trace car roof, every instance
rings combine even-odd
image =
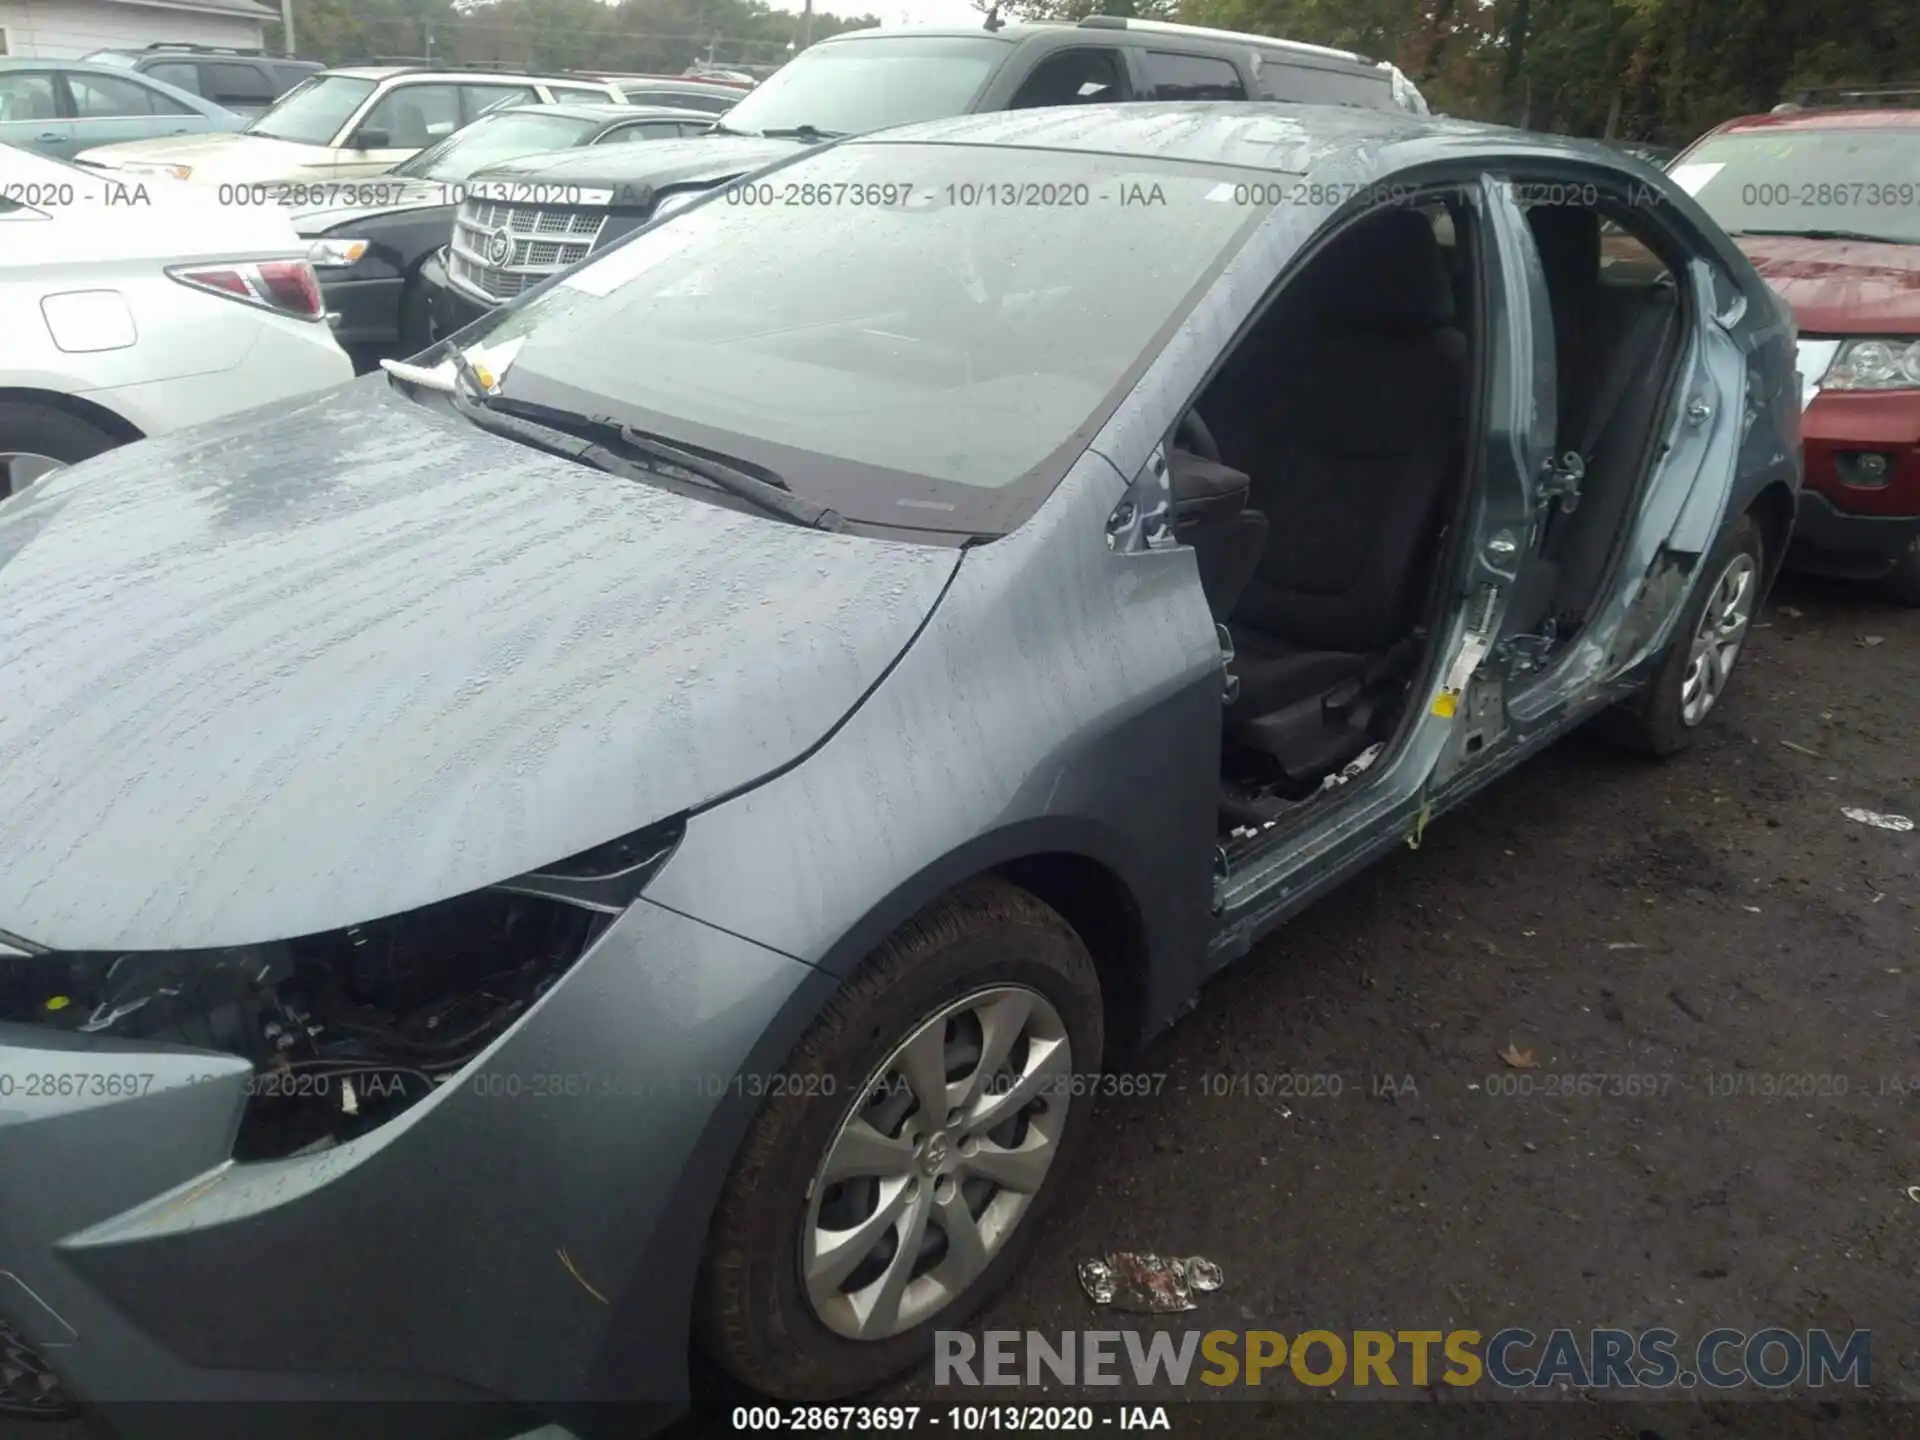
[[[0,57],[0,70],[12,71],[25,70],[55,70],[116,77],[124,79],[132,72],[128,68],[78,60],[47,57]],[[151,76],[141,75],[141,79],[148,84],[165,85]]]
[[[1032,21],[1007,23],[990,32],[978,26],[942,25],[910,25],[839,32],[816,43],[822,46],[848,40],[907,39],[920,37],[998,39],[1012,43],[1038,36],[1058,37],[1064,34],[1110,37],[1128,35],[1234,44],[1316,58],[1370,66],[1375,62],[1355,52],[1264,35],[1160,21],[1127,19],[1125,23],[1087,24],[1077,21]]]
[[[469,69],[420,65],[344,65],[329,68],[319,73],[379,81],[396,76],[417,75],[443,81],[495,80],[508,82],[533,81],[549,84],[565,84],[577,86],[604,86],[607,82],[588,77],[572,77],[533,71],[509,72],[490,69]]]
[[[1485,146],[1519,156],[1579,157],[1616,167],[1634,165],[1632,158],[1605,144],[1469,121],[1358,107],[1249,101],[1201,102],[1186,101],[1062,107],[993,112],[928,121],[855,137],[840,144],[920,143],[1052,150],[1228,165],[1293,174],[1303,173],[1342,155],[1431,138],[1481,141]]]
[[[605,80],[622,89],[679,89],[691,93],[734,95],[750,94],[750,89],[733,83],[696,77],[637,75],[610,75]]]
[[[646,120],[651,119],[675,121],[694,120],[711,123],[715,118],[711,113],[680,107],[623,104],[610,101],[602,102],[567,101],[550,104],[534,102],[523,102],[488,110],[488,114],[522,113],[556,115],[565,118],[588,120]]]
[[[1764,114],[1739,117],[1723,124],[1713,133],[1768,129],[1803,130],[1894,129],[1920,128],[1920,110],[1908,108],[1853,108],[1821,107],[1796,110],[1781,114]]]

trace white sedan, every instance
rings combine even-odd
[[[112,178],[0,144],[0,354],[0,500],[55,469],[128,442],[341,384],[352,377],[352,364],[332,336],[304,243],[280,209],[219,206],[213,194],[158,177]]]

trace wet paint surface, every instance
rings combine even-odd
[[[189,947],[299,935],[411,908],[545,864],[746,783],[802,753],[848,711],[916,631],[957,563],[955,551],[818,533],[626,482],[491,436],[407,399],[374,377],[316,401],[128,447],[68,472],[0,510],[0,855],[0,928],[58,948]]]

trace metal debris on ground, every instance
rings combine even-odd
[[[1906,816],[1876,812],[1856,807],[1843,807],[1841,811],[1844,817],[1855,822],[1894,832],[1909,832],[1915,828],[1915,822]]]
[[[1857,642],[1861,647],[1871,647],[1883,644],[1885,637],[1877,635],[1862,635]]]
[[[1822,758],[1818,751],[1790,740],[1783,739],[1780,743],[1784,747],[1801,754],[1814,758]]]
[[[1135,1313],[1168,1313],[1197,1309],[1193,1293],[1219,1290],[1225,1281],[1219,1265],[1201,1257],[1165,1258],[1151,1254],[1116,1252],[1099,1259],[1083,1261],[1077,1269],[1082,1289],[1097,1304]]]

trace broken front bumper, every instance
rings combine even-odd
[[[84,1404],[127,1407],[116,1428],[135,1430],[154,1402],[514,1400],[540,1409],[607,1399],[656,1407],[662,1419],[687,1402],[687,1317],[707,1217],[748,1114],[727,1079],[782,1053],[829,981],[803,964],[642,900],[634,904],[526,1015],[448,1083],[377,1130],[314,1155],[244,1164],[229,1158],[253,1074],[246,1061],[216,1052],[0,1025],[0,1313]]]

